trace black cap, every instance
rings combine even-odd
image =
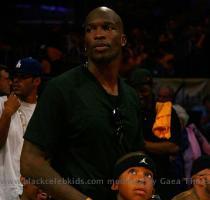
[[[134,152],[127,154],[118,160],[115,165],[114,170],[114,177],[115,179],[119,178],[120,175],[126,170],[131,167],[144,167],[152,171],[154,176],[156,176],[156,168],[154,163],[152,159],[147,155],[141,152]]]
[[[191,173],[192,176],[205,169],[210,169],[210,156],[208,155],[204,155],[206,156],[201,156],[193,162]]]
[[[142,68],[135,68],[130,74],[128,78],[128,80],[131,86],[139,88],[137,87],[139,87],[146,84],[148,85],[152,85],[153,83],[153,78],[151,72],[149,70]]]

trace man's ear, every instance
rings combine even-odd
[[[41,78],[40,77],[36,77],[35,79],[34,77],[34,82],[36,86],[39,86],[41,83]]]
[[[119,189],[119,185],[117,181],[115,181],[115,183],[114,181],[111,187],[111,188],[113,191],[117,191]]]
[[[127,38],[125,34],[123,34],[121,38],[121,43],[123,47],[125,46],[127,42]]]

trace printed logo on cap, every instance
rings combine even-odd
[[[143,163],[147,165],[149,164],[146,162],[146,158],[143,158],[143,159],[139,161],[139,163]]]
[[[16,68],[20,68],[21,66],[21,60],[19,60],[16,66]]]

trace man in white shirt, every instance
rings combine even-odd
[[[41,82],[41,66],[39,62],[31,57],[19,60],[14,70],[13,77],[12,90],[11,94],[7,97],[7,96],[0,97],[0,200],[13,200],[17,199],[22,193],[22,186],[20,182],[20,156],[22,148],[23,142],[23,136],[26,129],[28,123],[32,115],[36,105],[38,88]]]

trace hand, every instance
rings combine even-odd
[[[4,107],[5,112],[6,112],[11,115],[12,115],[17,111],[21,104],[19,99],[15,94],[11,93],[8,98],[6,102],[5,100]]]
[[[37,195],[37,196],[36,200],[47,200],[48,198],[48,197],[47,193],[45,193],[41,191],[39,191]]]

